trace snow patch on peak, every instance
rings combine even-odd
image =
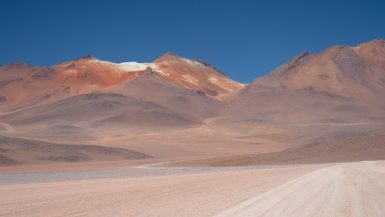
[[[194,62],[196,65],[197,62],[191,60],[186,58],[180,58],[186,62],[193,64]]]
[[[155,68],[155,64],[151,63],[140,63],[132,61],[128,62],[115,63],[108,61],[97,61],[100,63],[104,64],[109,65],[118,69],[126,72],[137,71],[141,71],[145,70],[149,67],[151,67],[153,69]]]
[[[145,70],[149,65],[151,68],[150,64],[146,63],[130,62],[121,62],[123,63],[118,63],[117,66],[122,69],[129,71],[136,71]]]

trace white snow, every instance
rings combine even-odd
[[[190,64],[196,64],[194,65],[205,66],[203,64],[194,60],[186,59],[188,58],[182,58],[182,60],[183,60]]]
[[[153,70],[165,76],[170,76],[170,74],[160,69],[156,64],[157,63],[141,63],[132,61],[128,62],[115,63],[108,61],[94,60],[100,63],[110,65],[110,66],[118,68],[121,73],[123,73],[128,72],[126,73],[132,72],[145,70],[147,67],[151,67],[152,69]]]
[[[146,63],[130,62],[123,62],[116,65],[118,66],[118,67],[125,70],[129,71],[133,71],[144,70],[150,65]]]
[[[152,71],[155,71],[159,73],[164,76],[170,76],[170,74],[166,72],[165,72],[158,67],[155,63],[151,63],[147,64],[154,70]]]
[[[123,70],[127,72],[134,71],[139,71],[144,70],[148,67],[155,68],[155,64],[151,63],[140,63],[132,61],[133,62],[112,63],[114,62],[104,61],[98,61],[104,64],[107,64],[117,68]]]

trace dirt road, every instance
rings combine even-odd
[[[301,177],[256,196],[229,209],[216,215],[216,217],[235,216],[289,216],[304,217],[311,216],[334,217],[355,216],[359,217],[364,216],[380,217],[385,215],[385,162],[360,162],[358,163],[348,163],[341,165],[324,168]]]

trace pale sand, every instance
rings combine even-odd
[[[263,192],[316,169],[321,166],[312,166],[290,167],[248,170],[209,172],[203,172],[195,174],[161,175],[155,175],[147,177],[134,177],[65,181],[0,185],[0,216],[51,216],[133,216],[211,216],[253,196],[259,192]]]
[[[349,163],[341,165],[324,168],[296,179],[285,184],[258,195],[229,209],[220,213],[215,217],[236,216],[288,216],[303,217],[312,216],[333,217],[338,216],[342,217],[347,216],[369,216],[376,217],[385,216],[385,162],[359,162],[357,163]]]
[[[247,170],[243,168],[233,171],[204,172],[193,174],[156,175],[141,177],[112,178],[17,184],[10,184],[0,185],[0,216],[148,216],[212,216],[218,214],[218,216],[312,216],[378,216],[385,216],[385,210],[385,162],[360,162],[329,165],[315,165],[267,168]]]

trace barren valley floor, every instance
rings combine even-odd
[[[171,168],[144,166],[130,166],[104,170],[84,170],[76,171],[25,173],[1,173],[0,178],[0,216],[104,216],[249,216],[385,216],[385,161],[364,161],[351,163],[272,166],[224,167],[212,168],[198,167],[194,168]]]

